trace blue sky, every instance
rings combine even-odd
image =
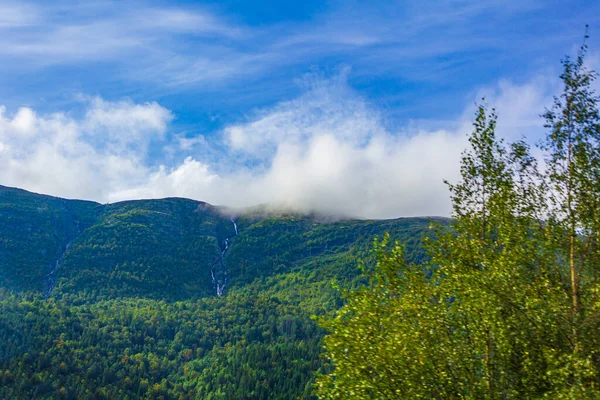
[[[52,194],[108,201],[130,198],[180,195],[238,207],[271,201],[303,209],[340,210],[349,214],[371,217],[448,213],[449,209],[440,174],[455,178],[457,160],[475,101],[484,94],[499,111],[506,137],[540,134],[538,115],[559,88],[557,80],[562,56],[572,53],[581,42],[585,24],[590,24],[590,64],[595,67],[600,43],[600,3],[592,1],[374,1],[290,2],[228,1],[200,2],[182,1],[0,2],[0,167],[0,183]]]

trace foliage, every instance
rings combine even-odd
[[[348,303],[332,318],[325,318],[321,324],[331,333],[324,338],[327,358],[335,368],[318,378],[316,387],[320,398],[386,399],[393,398],[548,398],[583,399],[600,398],[600,308],[599,253],[600,129],[596,96],[589,86],[596,75],[584,67],[584,46],[575,61],[564,60],[564,92],[545,115],[548,137],[542,148],[546,156],[546,166],[541,172],[526,143],[522,142],[507,145],[495,137],[496,116],[482,105],[477,112],[469,150],[462,155],[461,182],[450,186],[455,218],[450,230],[440,230],[437,239],[427,241],[431,259],[423,266],[405,263],[401,244],[387,245],[387,239],[376,246],[377,268],[369,277],[368,286],[346,293]]]

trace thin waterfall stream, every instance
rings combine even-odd
[[[221,297],[222,296],[227,283],[228,278],[227,271],[224,259],[227,251],[229,248],[229,238],[224,238],[224,244],[223,249],[219,257],[211,267],[211,275],[213,287],[216,291],[216,296]],[[234,236],[238,235],[238,230],[237,225],[233,219],[230,221],[233,223],[235,232]]]
[[[45,278],[44,287],[44,294],[47,300],[50,296],[50,295],[56,284],[57,278],[57,273],[59,268],[63,262],[65,255],[70,248],[73,242],[77,236],[81,234],[80,220],[74,218],[75,228],[75,235],[65,246],[62,252],[59,257],[56,261],[51,267],[50,271],[46,274]],[[65,206],[68,208],[65,202]]]

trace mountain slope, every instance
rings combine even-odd
[[[22,190],[0,186],[0,281],[3,287],[19,291],[42,290],[47,286],[48,277],[65,251],[68,244],[78,235],[81,230],[85,229],[95,221],[98,211],[99,204],[91,202],[61,199],[49,196],[38,195]]]
[[[224,238],[235,235],[233,223],[221,215],[217,209],[207,204],[185,199],[164,199],[126,202],[105,206],[97,221],[74,241],[58,271],[59,278],[56,295],[84,293],[86,297],[140,297],[175,300],[207,296],[212,294],[211,265],[220,255]]]
[[[233,215],[205,203],[184,199],[142,200],[107,205],[61,199],[0,187],[0,289],[0,372],[0,398],[113,398],[293,399],[311,397],[313,373],[327,367],[319,357],[322,332],[310,316],[333,313],[342,303],[338,291],[332,288],[332,279],[343,288],[362,283],[357,260],[372,261],[368,251],[375,236],[387,233],[406,244],[409,261],[419,261],[425,256],[419,244],[431,221],[425,217],[382,221],[330,220],[316,216],[258,213],[253,209]],[[225,287],[219,298],[216,286]],[[56,278],[48,284],[51,271]]]

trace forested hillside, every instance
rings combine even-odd
[[[373,238],[386,232],[405,243],[409,260],[420,262],[425,256],[419,242],[431,223],[427,217],[380,221],[340,220],[281,213],[276,215],[251,210],[234,213],[200,202],[184,199],[143,200],[106,205],[38,195],[16,189],[0,187],[0,343],[0,397],[95,398],[199,398],[210,399],[311,398],[314,372],[328,369],[319,355],[323,332],[310,316],[332,313],[343,304],[332,282],[342,287],[354,287],[362,280],[357,260],[364,259],[369,269]]]

